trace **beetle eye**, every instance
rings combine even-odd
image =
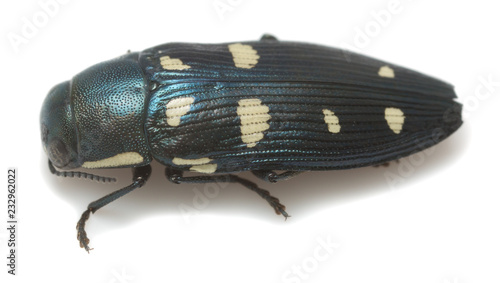
[[[70,160],[69,155],[69,153],[64,142],[57,138],[52,141],[51,142],[48,148],[48,152],[49,158],[57,167],[63,167],[68,164]]]

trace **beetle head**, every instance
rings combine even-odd
[[[76,129],[71,108],[70,89],[70,82],[66,81],[57,85],[51,89],[44,101],[40,117],[42,141],[44,149],[52,163],[59,168],[68,169],[80,167],[78,159]]]

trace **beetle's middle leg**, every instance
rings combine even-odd
[[[177,184],[186,183],[225,183],[223,182],[232,183],[238,183],[251,190],[255,192],[264,199],[268,202],[278,215],[282,215],[286,218],[291,216],[285,211],[286,207],[278,201],[279,199],[271,195],[270,195],[269,191],[259,188],[256,184],[252,182],[242,178],[236,175],[231,174],[217,175],[212,175],[194,176],[184,177],[182,171],[173,169],[168,167],[165,170],[165,174],[168,180],[172,182]]]
[[[282,173],[276,173],[275,171],[269,170],[255,170],[251,171],[254,175],[263,180],[268,182],[275,183],[282,180],[287,180],[299,174],[305,172],[303,171],[286,171]]]
[[[111,193],[89,204],[87,209],[82,215],[80,219],[77,224],[77,238],[80,242],[80,246],[86,250],[87,252],[91,249],[88,245],[90,241],[87,236],[85,229],[85,222],[89,219],[91,211],[93,214],[99,209],[108,204],[130,192],[134,190],[143,186],[149,178],[151,174],[151,166],[147,165],[142,167],[132,168],[133,174],[133,183],[126,187]]]

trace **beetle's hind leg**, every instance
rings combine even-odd
[[[147,165],[142,167],[132,168],[133,174],[133,183],[126,187],[111,193],[89,204],[87,209],[82,215],[76,226],[77,232],[78,230],[77,237],[80,243],[80,246],[86,250],[87,252],[91,249],[88,245],[90,241],[87,236],[85,229],[85,224],[89,217],[91,212],[94,213],[99,209],[108,204],[130,192],[134,190],[143,186],[149,178],[151,171],[151,166]]]
[[[276,173],[275,171],[269,170],[253,170],[255,171],[251,171],[254,175],[263,180],[268,182],[275,183],[282,180],[287,180],[305,171],[286,171],[282,173]]]
[[[187,183],[238,183],[251,190],[255,192],[264,199],[268,202],[278,215],[282,215],[286,218],[291,216],[285,211],[286,207],[278,201],[280,200],[273,196],[266,190],[259,188],[256,184],[252,182],[242,178],[236,175],[231,174],[217,175],[212,175],[194,176],[184,177],[182,171],[173,169],[168,167],[165,170],[165,174],[168,180],[176,184]]]

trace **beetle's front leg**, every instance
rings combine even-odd
[[[165,170],[165,174],[168,180],[172,182],[177,184],[186,183],[225,183],[223,182],[232,183],[238,183],[251,190],[255,192],[269,203],[273,208],[278,215],[282,215],[286,218],[291,216],[285,211],[286,207],[278,201],[279,199],[271,195],[270,195],[269,191],[259,188],[256,184],[252,182],[242,178],[236,175],[231,174],[215,175],[210,175],[196,176],[184,177],[182,171],[173,169],[168,167]]]
[[[126,187],[111,193],[89,204],[87,209],[82,215],[76,226],[77,232],[78,230],[77,237],[80,243],[80,246],[86,250],[88,253],[91,248],[88,245],[90,241],[87,236],[85,229],[85,224],[89,217],[91,212],[94,213],[99,209],[117,199],[134,190],[143,186],[149,178],[151,174],[151,165],[141,167],[133,168],[133,183]]]

